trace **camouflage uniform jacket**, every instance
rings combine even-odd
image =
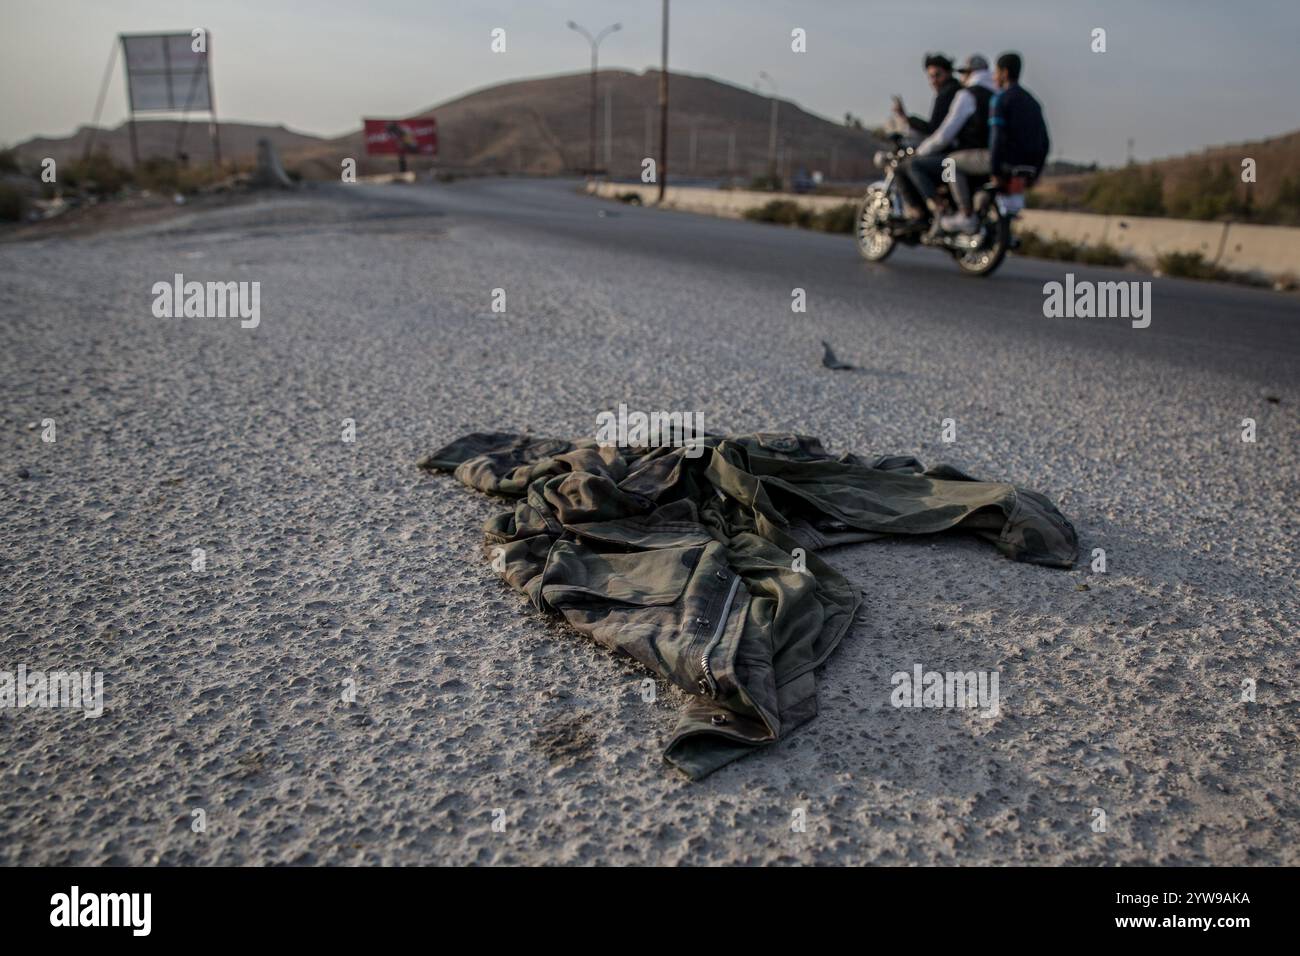
[[[828,547],[893,535],[965,530],[988,540],[1010,558],[1068,569],[1075,562],[1077,543],[1074,528],[1044,496],[1005,483],[978,481],[946,465],[925,471],[914,457],[885,457],[869,464],[853,455],[831,457],[817,439],[788,433],[704,438],[693,458],[684,447],[602,447],[593,439],[551,440],[506,433],[475,433],[458,439],[419,462],[427,470],[454,471],[456,479],[479,491],[518,499],[512,512],[499,515],[486,524],[485,552],[507,581],[541,610],[560,614],[569,624],[608,648],[624,652],[692,696],[666,746],[664,757],[695,780],[788,733],[817,713],[815,672],[849,629],[861,599],[858,590],[814,553]]]

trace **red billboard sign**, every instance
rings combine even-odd
[[[371,155],[382,154],[399,154],[432,156],[437,154],[437,127],[435,118],[426,117],[404,120],[364,119],[364,127],[367,153]]]

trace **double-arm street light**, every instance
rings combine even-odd
[[[617,23],[607,27],[595,36],[571,19],[566,26],[586,37],[591,47],[591,79],[589,157],[588,172],[593,174],[596,169],[597,88],[597,58],[599,44],[606,36],[621,29],[621,24]]]

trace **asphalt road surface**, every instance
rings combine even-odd
[[[1155,278],[1149,329],[1118,319],[1045,319],[1043,283],[1064,278],[1147,281],[1143,274],[1013,258],[991,279],[967,279],[940,252],[901,250],[883,265],[864,264],[848,238],[609,203],[577,194],[576,183],[497,179],[422,186],[328,186],[111,234],[0,245],[0,358],[6,449],[0,556],[0,670],[87,670],[103,674],[102,716],[36,707],[0,711],[0,863],[1296,863],[1299,826],[1295,684],[1300,298],[1233,286]],[[659,757],[683,695],[663,683],[646,703],[641,669],[543,618],[498,580],[481,555],[481,525],[503,505],[413,467],[420,455],[470,430],[523,430],[562,437],[594,434],[597,414],[623,403],[637,410],[697,411],[713,433],[794,430],[819,436],[832,451],[913,455],[1047,493],[1080,529],[1081,561],[1073,572],[1015,564],[970,538],[874,542],[827,553],[866,595],[862,618],[821,671],[819,716],[780,743],[692,784]],[[999,673],[1000,715],[891,707],[892,673],[924,668]],[[153,285],[181,272],[186,279],[260,282],[260,320],[155,317]],[[823,369],[822,338],[857,371]],[[792,312],[792,290],[804,289],[808,311]]]

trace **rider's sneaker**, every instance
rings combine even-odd
[[[944,232],[953,233],[965,233],[974,232],[978,226],[978,219],[973,215],[950,214],[940,217],[939,226]]]

